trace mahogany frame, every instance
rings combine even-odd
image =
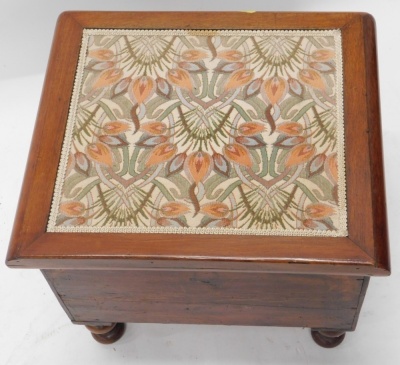
[[[299,13],[185,12],[179,13],[157,12],[66,12],[59,16],[21,194],[6,262],[9,267],[41,268],[116,269],[142,269],[247,271],[301,273],[320,273],[344,275],[388,275],[390,271],[382,149],[374,19],[367,13]],[[98,233],[47,233],[46,230],[78,59],[83,28],[198,29],[341,29],[343,43],[344,99],[347,199],[348,211],[348,237],[297,237],[263,236],[146,234]]]

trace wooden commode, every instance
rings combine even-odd
[[[365,13],[115,12],[66,12],[59,17],[7,260],[9,267],[40,269],[72,322],[86,325],[98,342],[113,343],[122,336],[126,322],[183,323],[309,327],[316,342],[324,347],[338,346],[346,332],[355,329],[370,277],[390,274],[386,217],[374,19]]]

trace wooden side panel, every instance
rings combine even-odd
[[[362,277],[252,273],[179,271],[84,270],[43,270],[43,273],[73,322],[137,322],[254,325],[287,326],[353,330],[364,280]]]

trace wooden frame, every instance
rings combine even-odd
[[[229,271],[234,270],[297,273],[321,273],[355,275],[388,275],[390,271],[383,170],[374,21],[370,15],[361,13],[184,13],[171,15],[171,13],[136,13],[68,12],[61,15],[58,22],[19,204],[7,259],[8,266],[34,268],[125,269],[214,270]],[[83,28],[133,28],[145,29],[254,29],[341,29],[343,42],[345,134],[346,142],[346,170],[349,237],[334,238],[257,236],[245,237],[205,235],[123,234],[47,233],[46,229],[72,90]]]

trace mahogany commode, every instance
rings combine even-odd
[[[123,335],[125,322],[192,323],[309,327],[317,344],[331,348],[341,343],[345,332],[355,329],[370,277],[390,274],[383,168],[374,20],[365,13],[269,13],[65,12],[58,21],[23,186],[7,258],[8,266],[40,269],[72,322],[86,325],[98,342],[113,343]]]

